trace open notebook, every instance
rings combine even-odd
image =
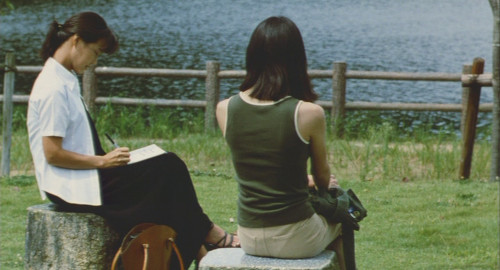
[[[147,146],[134,150],[130,152],[130,160],[128,164],[132,164],[138,162],[166,153],[167,152],[155,144],[152,144]]]

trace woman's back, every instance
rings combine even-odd
[[[238,201],[239,212],[238,223],[243,226],[250,227],[267,227],[281,225],[296,222],[310,217],[314,212],[308,201],[307,184],[307,160],[309,156],[309,146],[307,141],[303,139],[298,131],[297,122],[297,114],[301,101],[291,97],[287,97],[275,102],[264,104],[252,104],[244,100],[244,94],[232,96],[228,103],[227,118],[225,130],[225,137],[231,149],[233,161],[237,176],[240,191]]]
[[[318,98],[311,86],[307,72],[307,61],[301,34],[295,23],[285,17],[270,17],[259,24],[252,34],[246,53],[246,76],[240,87],[241,93],[218,103],[216,112],[218,124],[231,149],[239,186],[238,209],[238,232],[243,250],[250,255],[284,258],[302,258],[315,256],[331,244],[339,236],[341,224],[328,224],[326,219],[316,214],[308,200],[308,179],[318,188],[327,188],[332,178],[328,164],[325,137],[326,130],[324,111],[319,105],[312,103]],[[311,176],[307,175],[307,161],[309,157],[311,161]],[[334,242],[334,249],[339,250],[338,240]]]

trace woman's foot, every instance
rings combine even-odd
[[[201,246],[197,255],[196,259],[198,262],[201,261],[201,260],[208,252],[206,248],[205,249],[205,245],[201,245]]]
[[[234,234],[230,234],[217,225],[215,223],[213,227],[209,232],[205,240],[205,246],[208,251],[219,248],[228,248],[239,247],[240,245],[238,236]]]

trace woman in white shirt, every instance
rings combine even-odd
[[[92,12],[82,12],[71,17],[63,24],[52,22],[41,51],[41,56],[46,62],[33,87],[29,102],[27,122],[30,146],[35,166],[37,180],[42,198],[47,198],[54,203],[65,210],[92,212],[103,215],[122,235],[138,223],[149,222],[169,225],[177,231],[178,235],[177,241],[186,265],[190,264],[196,256],[203,256],[206,251],[205,246],[212,248],[238,246],[238,239],[210,221],[199,205],[188,171],[183,161],[173,153],[167,153],[154,158],[129,165],[130,155],[128,147],[119,147],[106,154],[102,148],[95,126],[83,103],[80,87],[75,72],[81,74],[90,66],[96,64],[99,55],[104,52],[110,54],[116,51],[118,47],[117,38],[101,16]]]

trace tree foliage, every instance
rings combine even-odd
[[[12,10],[14,9],[14,5],[11,0],[0,0],[0,11],[2,14],[10,10]]]

